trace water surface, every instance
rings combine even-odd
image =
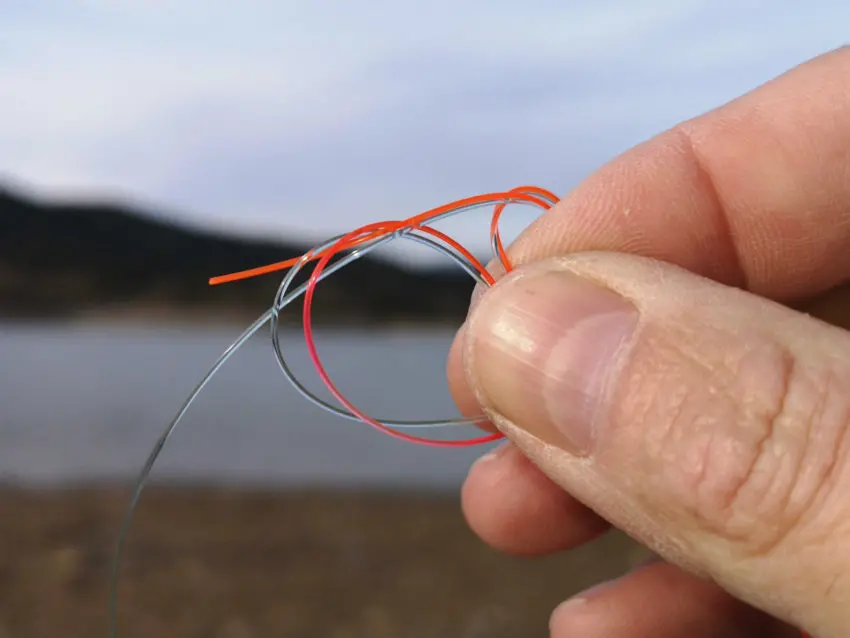
[[[136,474],[155,438],[209,366],[239,333],[241,328],[194,329],[174,327],[0,325],[0,480],[38,485],[130,479]],[[154,479],[287,486],[306,484],[319,486],[457,488],[473,460],[487,449],[433,449],[397,441],[359,422],[338,419],[307,402],[290,387],[278,370],[265,330],[235,356],[203,392],[171,440],[154,471]],[[404,329],[376,332],[318,332],[317,341],[329,374],[357,405],[377,417],[410,419],[457,416],[445,382],[445,359],[453,331]],[[323,389],[309,365],[301,333],[292,329],[282,340],[297,372],[311,389]],[[465,428],[454,437],[481,434]]]

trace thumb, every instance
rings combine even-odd
[[[850,497],[850,436],[850,334],[770,301],[705,280],[675,267],[628,255],[587,254],[536,263],[511,273],[485,294],[467,319],[463,353],[469,383],[493,423],[518,445],[549,477],[593,509],[673,563],[712,579],[749,604],[822,637],[850,636]]]

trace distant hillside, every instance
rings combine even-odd
[[[0,188],[0,316],[20,318],[72,318],[90,315],[137,314],[142,317],[165,313],[204,315],[211,318],[255,315],[271,303],[283,273],[214,287],[207,286],[208,277],[261,265],[303,254],[308,246],[236,239],[167,224],[150,215],[119,206],[98,204],[42,204]],[[463,320],[474,282],[459,270],[412,271],[366,257],[324,280],[316,291],[314,316],[317,323],[366,324],[391,321],[439,322]],[[301,305],[295,303],[284,317],[293,318]]]

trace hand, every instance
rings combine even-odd
[[[663,558],[560,606],[551,619],[552,637],[627,638],[798,636],[804,627],[816,638],[847,638],[850,630],[850,334],[842,328],[850,318],[850,291],[841,285],[850,273],[850,47],[815,59],[719,109],[685,123],[633,149],[598,171],[523,234],[508,251],[516,270],[474,296],[471,311],[451,350],[448,371],[454,397],[465,415],[484,412],[512,442],[474,465],[463,490],[464,511],[472,528],[490,545],[527,556],[565,550],[595,538],[611,524],[627,532]],[[803,313],[817,312],[835,325]]]

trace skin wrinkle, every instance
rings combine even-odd
[[[706,152],[712,151],[725,175],[718,183],[741,194],[737,206],[727,211],[727,217],[739,221],[740,231],[748,237],[746,250],[740,251],[748,260],[747,271],[754,288],[773,287],[769,282],[790,263],[797,267],[786,278],[781,293],[762,292],[784,299],[823,290],[812,291],[813,272],[832,271],[837,279],[848,263],[843,249],[847,220],[833,220],[827,225],[813,224],[815,218],[827,217],[848,194],[846,177],[850,171],[850,155],[847,143],[848,84],[846,74],[829,74],[836,56],[846,61],[847,50],[832,53],[806,65],[806,82],[799,87],[794,99],[766,100],[764,96],[749,94],[722,108],[711,119],[723,122],[726,112],[741,113],[733,120],[726,119],[713,136],[700,136]],[[760,162],[752,164],[741,150],[748,139],[764,148]],[[825,137],[829,119],[836,120],[835,135]],[[761,192],[776,193],[762,203],[757,200]],[[796,68],[788,74],[792,77],[804,77]],[[823,248],[816,251],[806,250],[815,243]],[[768,84],[784,83],[784,76]],[[760,210],[755,216],[749,209]]]
[[[675,369],[675,361],[668,355],[669,349],[663,346],[664,339],[657,339],[653,332],[644,332],[641,336],[641,349],[656,353],[651,368],[646,369],[647,358],[641,357],[639,352],[635,352],[632,368],[626,372],[632,380],[634,387],[630,388],[624,385],[613,405],[622,406],[611,418],[616,422],[650,423],[656,421],[653,415],[661,411],[673,417],[665,422],[672,424],[679,422],[688,404],[688,384],[667,382],[667,380],[678,381],[675,374],[670,374],[664,370]],[[654,460],[650,463],[652,471],[663,466],[668,455],[663,451],[670,448],[671,428],[666,426],[661,432],[656,428],[650,428],[641,434],[648,457]],[[664,392],[649,391],[645,392],[639,388],[655,388],[661,385],[666,387]],[[665,407],[659,408],[663,400]]]
[[[804,511],[805,513],[834,511],[840,515],[841,510],[840,506],[830,508],[830,500],[833,496],[840,501],[844,500],[841,494],[837,494],[836,489],[844,479],[836,476],[837,470],[850,467],[850,435],[850,402],[840,397],[848,395],[847,383],[842,384],[844,388],[836,387],[841,376],[830,372],[823,395],[823,405],[830,405],[830,397],[835,397],[834,402],[842,408],[833,420],[835,425],[821,427],[818,433],[835,431],[834,445],[829,445],[829,440],[821,440],[819,448],[829,450],[826,460],[821,463],[823,469],[821,477],[814,479],[815,487]],[[828,520],[813,524],[814,529],[821,528],[820,533],[811,538],[810,542],[814,544],[828,543],[841,536],[841,525],[847,523],[840,520]],[[823,423],[829,423],[829,419],[824,418]]]
[[[846,477],[836,477],[836,470],[848,468],[848,433],[850,421],[850,403],[843,397],[847,397],[847,382],[841,383],[842,378],[831,366],[822,394],[822,406],[837,405],[840,409],[831,411],[827,409],[814,414],[832,414],[832,417],[822,417],[821,423],[830,424],[819,429],[823,435],[816,445],[809,446],[812,451],[828,450],[827,458],[819,462],[815,460],[809,465],[822,468],[821,476],[808,480],[815,485],[800,517],[808,513],[805,528],[806,533],[798,543],[821,555],[812,561],[814,568],[800,577],[800,587],[817,587],[819,583],[829,582],[823,588],[823,597],[829,599],[839,584],[843,584],[842,592],[846,591],[846,573],[840,556],[835,556],[828,548],[847,544],[850,540],[850,523],[843,514],[845,497],[838,489]],[[839,361],[834,361],[833,366],[843,364]],[[801,523],[798,528],[805,529]],[[828,554],[822,553],[823,548]]]
[[[818,399],[814,408],[815,414],[822,415],[820,421],[828,422],[827,416],[831,402],[829,399],[836,394],[836,375],[830,371],[826,376],[822,392],[818,393]],[[849,427],[839,427],[835,452],[829,455],[829,459],[826,463],[822,476],[818,483],[822,486],[827,484],[832,476],[838,459],[838,451]],[[821,433],[812,429],[813,422],[808,422],[804,447],[800,462],[801,466],[806,467],[811,465],[808,461],[813,452],[812,440]],[[810,492],[803,509],[812,510],[821,490],[816,489]],[[848,411],[848,406],[845,406],[839,418],[839,422],[850,423]],[[829,428],[824,428],[827,432]],[[800,481],[801,486],[804,481]]]
[[[850,426],[845,425],[845,427],[840,428],[837,441],[834,447],[835,453],[830,456],[823,478],[819,482],[819,488],[813,496],[812,501],[813,505],[820,498],[824,498],[823,494],[830,494],[830,488],[834,488],[838,482],[836,475],[836,469],[850,467]],[[845,404],[844,417],[842,420],[845,424],[850,424],[850,405]]]
[[[818,430],[814,423],[822,422],[829,391],[829,379],[833,376],[827,373],[827,385],[821,392],[817,391],[818,383],[811,383],[815,388],[815,399],[812,408],[813,418],[796,421],[792,418],[790,424],[783,426],[787,428],[798,422],[802,423],[804,429],[801,446],[792,448],[796,453],[797,464],[792,470],[791,489],[786,490],[785,497],[777,507],[780,512],[779,520],[787,520],[787,532],[778,536],[771,547],[761,548],[763,552],[776,551],[793,531],[802,527],[802,522],[806,512],[812,508],[817,489],[809,490],[808,495],[798,493],[806,491],[806,482],[803,476],[804,463],[812,447],[813,436]],[[774,417],[775,428],[781,427],[780,422],[792,412],[792,390],[796,383],[804,383],[809,379],[805,377],[803,381],[794,381],[807,373],[796,363],[797,359],[790,353],[786,352],[786,358],[790,359],[783,368],[785,372],[784,383],[785,400],[779,412]]]
[[[841,577],[841,573],[836,573],[831,579],[825,591],[824,596],[825,598],[829,599]]]
[[[625,406],[615,418],[627,422],[659,422],[669,424],[659,436],[652,436],[653,428],[648,431],[649,438],[643,444],[651,461],[648,471],[656,472],[683,466],[698,494],[707,477],[716,478],[709,470],[711,445],[719,427],[699,427],[700,420],[706,420],[706,413],[699,408],[704,405],[717,405],[716,399],[731,384],[724,382],[722,388],[715,388],[717,379],[734,379],[734,374],[730,368],[725,375],[716,375],[717,366],[701,354],[712,349],[697,347],[706,342],[711,343],[712,339],[704,336],[706,332],[713,333],[711,327],[704,331],[701,339],[690,330],[680,331],[678,327],[691,325],[692,320],[675,318],[657,321],[669,327],[660,333],[660,339],[655,339],[650,331],[640,336],[643,341],[642,352],[653,352],[652,358],[644,358],[637,352],[637,360],[652,361],[652,375],[648,378],[639,371],[633,371],[629,376],[635,380],[635,387],[627,388],[630,398],[622,397],[618,403]],[[685,383],[677,392],[671,391],[671,380],[680,376],[674,371],[683,361],[695,371],[690,376],[700,375],[707,379],[714,379],[699,387],[702,396],[696,398]],[[682,441],[701,429],[708,431],[708,439],[700,443],[696,458],[707,459],[694,464],[694,456],[681,457]],[[706,513],[706,499],[697,499],[694,514],[721,528],[716,515]],[[638,407],[632,399],[644,396],[651,401],[644,407]],[[669,352],[670,365],[662,364],[660,357]],[[677,348],[676,344],[696,345],[696,347]],[[652,413],[663,414],[663,418],[653,418]],[[663,392],[655,391],[659,385],[665,388]],[[680,485],[681,481],[673,480],[669,484]],[[718,423],[729,419],[713,418]],[[707,501],[711,501],[711,489]],[[668,484],[662,477],[662,484]],[[653,446],[652,440],[659,441]]]
[[[735,285],[746,290],[750,290],[750,285],[748,275],[743,265],[741,247],[736,239],[730,217],[731,207],[724,201],[712,170],[710,156],[701,152],[699,143],[693,134],[692,127],[700,125],[693,122],[681,124],[672,130],[672,135],[681,137],[695,169],[698,183],[702,185],[711,203],[710,207],[715,213],[716,225],[720,236],[727,245],[728,253],[733,261],[729,264],[734,274],[732,280],[739,282]]]
[[[715,189],[726,195],[724,218],[743,249],[749,286],[758,292],[850,328],[850,286],[834,289],[848,280],[846,244],[850,222],[850,211],[843,204],[850,196],[850,130],[848,123],[850,48],[828,56],[832,63],[808,62],[808,75],[794,71],[792,79],[772,82],[776,86],[704,117],[708,139],[698,139],[702,153],[711,159]],[[830,359],[832,348],[845,349],[848,335],[825,331],[803,319],[780,313],[773,304],[758,300],[743,317],[739,309],[748,303],[737,297],[714,296],[710,290],[698,303],[714,325],[727,324],[728,334],[746,344],[747,332],[762,323],[773,326],[771,337],[786,342],[791,352],[799,354],[801,370],[783,394],[815,390],[797,409],[810,417],[794,424],[793,406],[785,410],[789,423],[774,415],[774,434],[762,448],[761,458],[780,464],[782,475],[765,473],[751,485],[769,495],[771,503],[755,503],[787,518],[800,513],[795,533],[778,545],[771,557],[742,560],[737,544],[704,538],[675,539],[715,573],[716,580],[733,592],[824,635],[844,635],[840,618],[829,617],[822,597],[847,595],[840,548],[850,543],[850,521],[844,517],[846,498],[838,486],[848,480],[850,404],[846,361]],[[659,160],[643,162],[637,170],[636,152],[578,189],[559,210],[509,250],[514,262],[526,264],[544,256],[598,248],[618,253],[636,245],[639,253],[672,251],[673,260],[681,266],[724,283],[724,259],[705,225],[714,216],[711,207],[688,173],[680,169],[673,150],[655,142],[641,152]],[[555,449],[534,456],[546,442],[529,440],[522,448],[551,478],[560,471],[561,483],[585,502],[602,502],[596,511],[624,514],[614,521],[638,537],[656,544],[652,530],[664,530],[664,513],[653,513],[648,528],[632,527],[629,510],[604,501],[611,488],[599,475],[586,476],[587,483],[569,474],[582,466],[566,465]],[[634,498],[640,479],[634,470],[636,451],[632,442],[631,467],[597,469],[623,488],[622,498]],[[733,378],[738,351],[717,354],[716,366],[725,380]],[[634,293],[658,310],[671,300],[665,294],[643,288]],[[727,391],[721,380],[701,389],[707,400],[720,401]],[[660,220],[677,220],[661,210],[678,211],[691,236],[674,227],[666,230]],[[788,438],[798,437],[802,444],[793,456],[779,457],[778,451]],[[661,390],[675,406],[675,373]],[[681,286],[676,272],[659,277],[659,285]],[[494,422],[513,439],[522,436],[494,415]],[[799,477],[794,494],[782,489],[788,475]],[[833,113],[811,98],[816,93],[832,103]],[[669,510],[670,500],[661,494],[653,506]],[[578,260],[575,270],[594,269],[593,261]],[[788,561],[800,558],[809,568],[799,572]],[[739,490],[736,507],[745,508],[747,495]],[[628,278],[614,263],[611,279]],[[744,412],[758,414],[758,404],[743,404]],[[605,274],[609,257],[602,257],[597,272]],[[642,397],[641,408],[660,397]],[[665,201],[661,195],[670,190],[679,192]],[[830,366],[821,379],[820,361]],[[686,294],[671,303],[687,303]],[[615,282],[627,293],[631,286]],[[660,551],[670,559],[677,553]],[[629,418],[641,420],[637,410]],[[819,339],[825,352],[817,352]],[[698,246],[708,247],[701,256]],[[630,441],[622,441],[626,453]]]
[[[695,519],[722,533],[727,533],[721,515],[723,508],[714,503],[726,500],[725,488],[713,461],[717,454],[724,455],[728,450],[715,451],[714,441],[728,441],[728,434],[717,440],[718,431],[728,419],[729,408],[724,402],[718,403],[710,385],[701,386],[696,392],[688,392],[686,383],[671,405],[669,392],[659,390],[659,386],[669,386],[671,380],[679,376],[675,369],[691,368],[684,378],[696,377],[701,371],[712,372],[711,368],[699,357],[692,356],[691,348],[670,356],[675,367],[658,364],[658,356],[661,352],[674,350],[666,339],[643,347],[635,355],[641,359],[649,349],[655,353],[650,365],[651,376],[641,375],[641,381],[626,389],[628,396],[654,396],[647,412],[636,420],[631,402],[627,399],[614,418],[624,424],[632,422],[656,423],[663,426],[663,431],[655,437],[659,442],[654,452],[648,449],[644,471],[657,476],[659,486],[673,489],[674,509],[681,507]],[[683,495],[674,495],[680,489],[699,495],[696,499]],[[657,506],[657,499],[650,496],[650,506]],[[670,340],[673,344],[682,342],[674,336]],[[721,462],[722,472],[728,472]]]
[[[740,503],[752,487],[762,498],[747,494],[750,500],[763,504],[773,484],[778,481],[782,468],[767,458],[767,451],[782,426],[780,421],[788,412],[791,395],[792,381],[798,373],[797,359],[784,348],[770,344],[779,349],[778,355],[769,357],[779,372],[779,387],[773,390],[774,397],[768,399],[760,414],[742,415],[744,420],[763,424],[759,429],[761,433],[753,448],[752,462],[744,471],[737,485],[730,491],[725,508],[731,525],[733,519],[748,508]],[[767,518],[784,522],[778,530],[764,538],[754,538],[756,530],[764,529],[762,516],[745,515],[748,521],[737,535],[737,541],[751,540],[741,545],[749,549],[749,557],[765,556],[775,550],[792,531],[798,521],[793,517],[788,521],[782,514],[790,500],[794,483],[792,479],[788,488],[782,490],[780,501]],[[764,463],[769,467],[768,484],[760,488],[754,485],[757,471]],[[747,388],[743,388],[739,395],[748,396]],[[755,395],[763,397],[764,393]]]
[[[690,357],[693,366],[697,366],[701,369],[704,369],[710,371],[713,369],[706,365],[705,357],[703,356]],[[673,340],[679,342],[677,343],[682,343],[681,337],[684,335],[675,335],[676,331],[674,327],[672,331],[668,328],[671,324],[669,322],[667,323],[668,329],[660,334],[665,334],[667,339]],[[692,343],[695,341],[692,339],[687,339],[687,338],[683,341],[693,345],[688,349],[692,352],[710,352],[715,349],[711,347],[705,348],[700,349],[697,343]],[[727,372],[720,377],[728,379],[734,378],[734,374],[732,374],[732,366],[730,366],[728,361],[724,361],[724,367],[727,368]],[[573,261],[570,258],[565,259],[563,264],[567,270],[580,271],[587,272],[584,268],[580,268],[570,267],[569,261]],[[746,388],[740,388],[733,393],[744,396],[748,394],[748,390]],[[709,330],[703,333],[703,337],[700,341],[710,340],[710,336],[713,330]],[[712,395],[711,393],[706,390],[706,394],[703,400],[707,401],[716,398],[716,394]],[[593,259],[588,259],[588,257],[593,257],[585,255],[585,256],[577,261],[588,263],[587,262],[593,263]],[[675,279],[672,272],[667,272],[664,279],[671,277]],[[746,343],[748,340],[746,335],[742,335],[741,340]],[[718,389],[719,391],[723,390],[724,385],[722,382]],[[659,349],[656,345],[656,354],[659,352],[663,352],[663,349]],[[659,393],[650,393],[658,398]],[[767,314],[772,314],[772,311],[766,310]],[[510,276],[513,277],[518,277],[517,273]],[[679,304],[680,303],[687,300],[679,300]],[[677,325],[677,322],[673,322],[673,326]],[[721,310],[720,315],[724,314]],[[730,387],[734,388],[734,384]],[[644,334],[643,338],[647,337]],[[650,383],[653,381],[646,381]],[[593,276],[591,273],[591,279]],[[645,393],[643,396],[647,396]],[[759,418],[764,418],[763,416]],[[754,446],[757,448],[759,446]]]
[[[801,521],[805,516],[809,525],[818,519],[818,514],[830,510],[829,502],[833,496],[843,502],[842,496],[834,491],[839,483],[835,474],[838,468],[846,468],[847,444],[847,433],[850,428],[850,405],[846,399],[848,393],[847,383],[840,382],[847,377],[837,372],[831,367],[825,371],[825,383],[814,383],[819,388],[820,408],[815,410],[811,416],[802,420],[808,427],[809,434],[808,441],[813,439],[812,433],[816,432],[825,436],[819,440],[818,448],[828,451],[826,458],[819,461],[815,460],[810,465],[820,469],[820,476],[813,479],[813,488],[804,503],[800,513]],[[815,529],[819,525],[833,533],[836,539],[840,536],[834,522],[824,521],[814,524]],[[837,414],[829,409],[832,405],[839,406]],[[842,507],[838,506],[831,509],[840,512]],[[833,445],[829,445],[831,437]],[[801,480],[800,485],[806,484]]]
[[[722,462],[720,472],[711,469],[713,458],[723,458],[729,451],[722,445],[729,440],[729,431],[721,436],[718,428],[739,421],[734,415],[722,416],[724,411],[716,401],[718,396],[728,395],[742,397],[742,404],[750,395],[749,382],[759,383],[759,378],[752,378],[745,387],[740,387],[740,360],[737,368],[724,360],[722,374],[699,354],[713,349],[705,346],[711,339],[699,343],[680,334],[675,329],[664,331],[661,341],[645,341],[644,349],[654,351],[653,376],[647,377],[638,370],[630,374],[636,386],[627,390],[633,397],[652,397],[651,403],[643,407],[625,400],[621,418],[629,421],[669,423],[666,433],[658,437],[661,447],[652,445],[653,435],[643,444],[651,461],[649,469],[685,467],[687,473],[693,473],[692,457],[681,458],[682,438],[707,428],[710,439],[698,445],[697,459],[704,454],[705,461],[696,464],[697,472],[689,480],[696,491],[706,495],[695,500],[694,515],[729,540],[745,541],[752,539],[752,555],[767,553],[780,544],[785,535],[793,530],[797,519],[806,510],[803,504],[796,505],[800,512],[792,516],[790,488],[780,487],[780,496],[766,500],[780,478],[799,472],[799,459],[795,468],[776,467],[776,459],[770,456],[770,447],[783,416],[788,414],[789,382],[796,373],[793,368],[795,360],[784,348],[774,355],[744,355],[766,357],[771,361],[756,363],[770,368],[772,360],[779,362],[779,386],[771,391],[773,398],[750,414],[739,415],[746,421],[764,424],[743,430],[759,434],[753,441],[737,440],[748,452],[740,454],[749,461],[730,476],[728,485],[705,486],[706,477],[716,480],[726,471]],[[697,371],[711,375],[715,382],[702,388],[702,396],[687,396],[687,389],[673,393],[669,384],[670,373],[657,357],[670,348],[669,344],[685,343],[694,347],[679,349],[676,361],[686,360]],[[776,516],[785,510],[787,514],[776,519],[784,522],[778,531],[760,539],[753,538],[752,528],[762,523],[751,514],[750,503],[741,503],[745,500],[772,507],[770,514]],[[710,420],[716,423],[706,428],[697,425],[706,412],[688,415],[701,405],[715,405],[722,412]],[[659,384],[668,385],[664,393],[639,389],[654,388]],[[680,480],[665,481],[661,484],[680,485]],[[664,414],[662,418],[652,419],[652,412]],[[762,486],[764,476],[772,477],[771,481]],[[757,490],[756,494],[744,494],[748,490]],[[769,467],[767,474],[756,471]],[[643,333],[643,340],[650,338],[649,333]],[[719,378],[721,387],[715,387]],[[672,450],[666,455],[663,449]]]

